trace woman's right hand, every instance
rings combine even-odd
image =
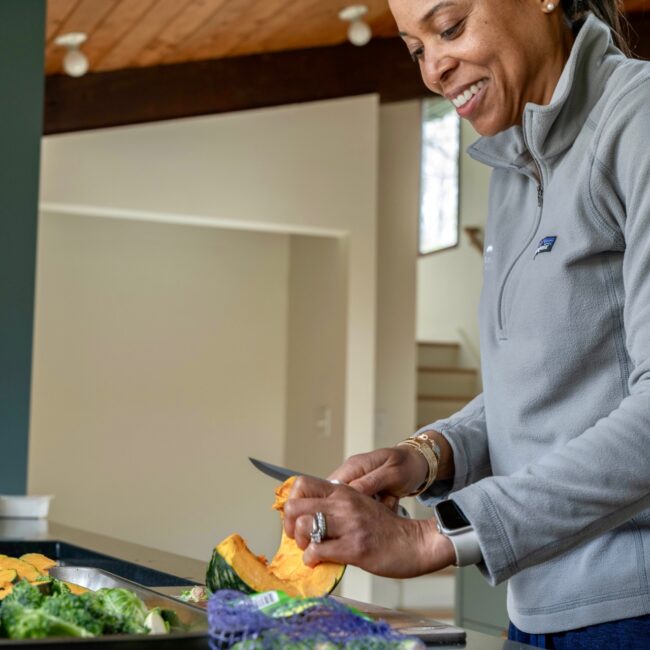
[[[351,456],[335,471],[327,478],[331,481],[338,481],[349,486],[366,495],[371,496],[379,495],[384,503],[391,508],[397,504],[397,499],[408,495],[421,486],[426,480],[428,469],[427,461],[421,453],[412,447],[406,445],[380,449],[366,453]]]

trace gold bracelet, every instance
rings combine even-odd
[[[440,456],[440,447],[425,434],[421,434],[415,437],[408,438],[395,446],[408,446],[417,449],[424,457],[427,462],[428,467],[427,476],[423,484],[413,492],[407,495],[409,497],[418,496],[427,490],[433,483],[437,475]]]

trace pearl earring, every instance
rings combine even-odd
[[[555,8],[557,6],[553,3],[550,2],[546,4],[545,8],[548,13],[552,12]]]

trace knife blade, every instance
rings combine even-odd
[[[312,478],[320,478],[314,476],[269,463],[252,457],[248,457],[249,461],[261,472],[277,480],[284,481],[293,476],[308,476]]]
[[[301,472],[296,471],[264,461],[254,458],[248,457],[249,461],[261,472],[279,481],[284,481],[293,476],[307,476],[311,478],[317,478],[320,480],[325,480],[325,479]],[[406,518],[410,518],[410,513],[400,504],[397,509],[397,514],[402,517]],[[379,495],[375,495],[375,499],[379,499]]]

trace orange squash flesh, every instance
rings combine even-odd
[[[237,534],[231,535],[220,543],[215,549],[207,571],[206,583],[212,591],[225,588],[236,589],[249,593],[272,590],[281,590],[293,597],[314,597],[329,594],[336,586],[344,573],[345,565],[333,563],[322,563],[313,568],[306,566],[302,559],[303,552],[297,545],[295,541],[287,536],[283,529],[280,547],[270,563],[262,556],[255,555],[247,546],[243,538]],[[295,478],[291,477],[275,491],[276,499],[273,508],[279,511],[282,518],[284,505],[288,497]]]
[[[18,579],[25,579],[32,581],[41,577],[41,572],[36,567],[29,563],[19,559],[6,556],[7,555],[0,555],[0,570],[9,569],[13,569],[16,571]]]
[[[30,553],[22,555],[19,559],[22,561],[32,565],[43,575],[47,575],[50,569],[57,565],[57,562],[40,553]]]

